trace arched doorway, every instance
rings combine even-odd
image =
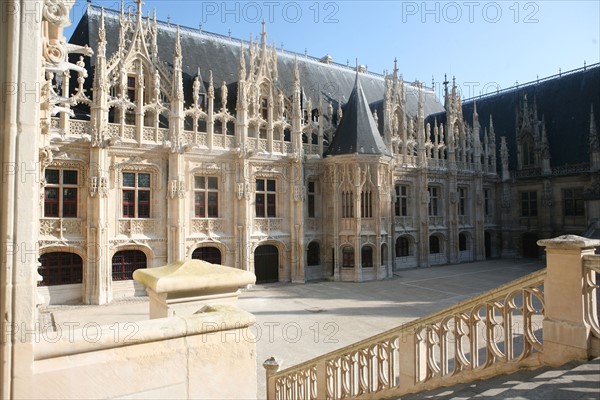
[[[540,247],[537,245],[538,235],[534,233],[526,233],[522,235],[521,245],[522,243],[522,256],[525,258],[539,258]]]
[[[210,263],[217,264],[221,264],[221,253],[219,249],[211,246],[205,247],[200,247],[194,250],[192,254],[192,259],[196,259],[205,261]]]
[[[429,253],[432,254],[439,254],[440,252],[440,242],[438,237],[434,235],[433,235],[429,237]]]
[[[316,266],[320,265],[320,248],[319,243],[313,241],[308,245],[307,258],[307,265],[310,266]]]
[[[467,246],[467,237],[464,233],[460,233],[459,236],[459,251],[465,251],[468,249]]]
[[[485,256],[487,260],[488,259],[491,258],[491,237],[490,233],[486,231],[484,235]]]
[[[278,275],[279,265],[279,256],[277,247],[270,245],[262,245],[257,247],[254,253],[254,262],[256,281],[258,283],[277,282],[279,279]]]
[[[410,243],[408,238],[406,237],[398,237],[396,240],[396,244],[395,249],[396,257],[406,257],[410,255]]]

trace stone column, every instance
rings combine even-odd
[[[538,245],[546,247],[547,259],[547,275],[544,283],[545,315],[543,326],[544,343],[543,360],[545,364],[558,366],[575,359],[587,360],[589,353],[589,345],[590,327],[585,323],[584,314],[583,277],[582,256],[594,253],[595,247],[600,246],[600,241],[572,235],[565,235],[552,239],[538,240]]]
[[[399,365],[399,388],[401,393],[408,393],[426,373],[426,355],[424,347],[418,343],[416,330],[414,326],[402,331],[399,343],[399,352],[400,356]]]
[[[280,367],[280,363],[275,357],[271,357],[263,362],[263,366],[266,372],[266,391],[267,399],[276,399],[276,389],[275,380],[272,376],[277,373]]]

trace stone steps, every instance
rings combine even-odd
[[[524,370],[508,375],[504,375],[486,380],[481,380],[401,397],[401,400],[421,400],[430,399],[434,400],[451,399],[462,400],[478,398],[493,399],[511,399],[544,400],[559,399],[596,400],[600,399],[600,358],[596,358],[586,363],[572,362],[557,368],[546,367],[534,370]]]

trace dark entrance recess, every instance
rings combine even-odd
[[[537,234],[531,233],[525,233],[522,237],[522,256],[525,258],[539,258],[539,252],[540,248],[537,244],[538,237]]]
[[[197,259],[205,261],[210,263],[217,264],[221,264],[221,253],[219,249],[215,247],[201,247],[194,250],[192,254],[192,259]]]
[[[489,232],[485,232],[484,239],[485,251],[485,255],[486,259],[492,258],[491,257],[491,236]]]
[[[279,280],[278,275],[279,266],[278,263],[279,260],[278,251],[276,247],[272,245],[261,245],[254,251],[254,262],[256,278],[257,283],[277,282]]]

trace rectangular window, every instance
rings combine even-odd
[[[458,215],[466,215],[466,211],[467,211],[466,207],[467,199],[467,189],[465,188],[458,188],[458,195],[459,199],[458,204]]]
[[[125,172],[122,174],[123,182],[122,214],[124,218],[150,218],[150,205],[151,199],[150,182],[150,174],[146,173],[131,173]]]
[[[308,184],[307,205],[308,217],[311,218],[315,218],[316,214],[315,213],[315,209],[316,187],[316,183],[312,181],[311,180]]]
[[[573,188],[569,189],[563,189],[564,213],[565,216],[585,216],[585,211],[583,195],[583,188]]]
[[[46,169],[45,174],[46,185],[44,191],[44,217],[50,217],[77,218],[78,187],[78,171],[74,170]]]
[[[491,193],[490,189],[484,189],[484,209],[485,215],[490,215],[491,213]]]
[[[342,194],[342,218],[352,218],[354,217],[353,212],[353,204],[354,200],[352,191],[343,191]]]
[[[362,191],[361,194],[361,217],[364,218],[371,218],[372,216],[372,192],[370,191]]]
[[[132,103],[136,103],[136,77],[132,76],[127,76],[127,97]],[[124,110],[125,114],[125,125],[135,125],[135,112],[129,109]]]
[[[428,187],[429,201],[428,208],[428,212],[430,216],[438,216],[439,214],[439,189],[436,187]]]
[[[342,255],[342,267],[345,268],[353,268],[354,266],[354,252],[352,248],[347,246],[343,248]]]
[[[521,192],[521,216],[526,217],[537,217],[537,191],[531,191],[527,192]]]
[[[207,177],[203,176],[194,176],[194,192],[195,210],[194,212],[195,218],[218,218],[218,177],[211,176]]]
[[[255,209],[256,213],[256,217],[261,218],[266,218],[264,217],[272,218],[276,217],[276,181],[272,179],[257,179],[256,182]]]
[[[128,76],[127,79],[127,95],[129,99],[131,102],[135,102],[136,96],[136,78],[133,76]]]
[[[268,99],[264,97],[261,97],[260,102],[260,112],[262,119],[267,120],[268,118]]]
[[[408,186],[404,185],[397,185],[395,188],[395,216],[408,216]]]

